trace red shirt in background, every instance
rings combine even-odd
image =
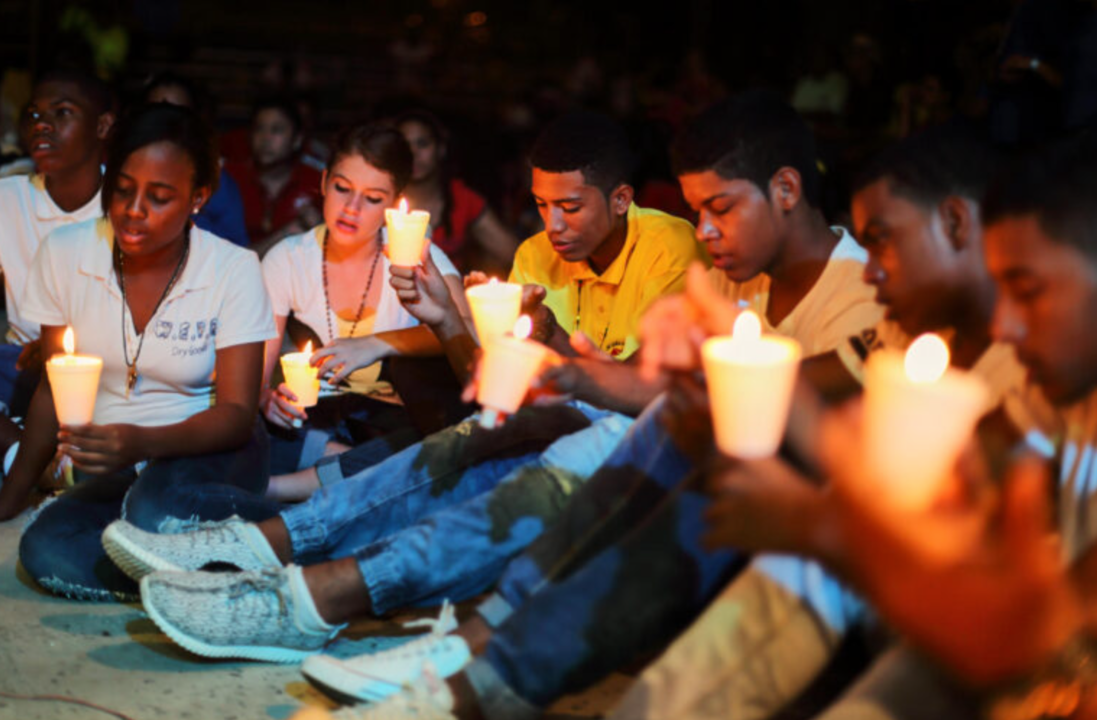
[[[241,196],[248,235],[254,244],[297,219],[302,205],[310,205],[322,213],[321,173],[311,167],[298,163],[294,166],[290,180],[277,197],[272,199],[267,197],[252,163],[248,161],[227,163],[226,169],[238,184]]]
[[[450,179],[450,226],[448,232],[443,223],[439,223],[432,231],[431,241],[447,254],[459,270],[466,271],[471,249],[467,246],[469,239],[469,228],[480,216],[486,208],[486,200],[458,179]]]

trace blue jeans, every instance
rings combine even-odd
[[[204,455],[151,460],[139,473],[134,467],[108,475],[83,475],[77,485],[46,505],[25,529],[20,541],[19,558],[27,572],[46,590],[75,599],[105,600],[136,595],[137,586],[116,567],[105,554],[100,538],[107,525],[121,517],[149,532],[183,531],[195,520],[220,520],[235,514],[256,522],[275,516],[282,506],[263,497],[269,477],[269,449],[265,429],[258,421],[249,442],[242,448]]]
[[[305,503],[282,511],[297,562],[306,563],[355,556],[377,614],[399,607],[468,598],[490,587],[509,559],[528,545],[564,505],[573,490],[595,471],[626,431],[631,419],[575,402],[569,406],[525,408],[495,430],[483,430],[473,418],[434,435],[348,480],[323,487]]]
[[[698,479],[689,460],[678,451],[660,422],[661,399],[645,410],[601,469],[580,489],[553,526],[507,567],[494,593],[478,610],[495,631],[483,655],[466,670],[482,701],[502,685],[517,703],[499,711],[497,716],[521,715],[520,705],[545,706],[566,692],[583,688],[644,653],[660,649],[689,624],[741,566],[743,559],[732,551],[707,552],[700,543],[706,527],[702,515],[709,499],[693,488]],[[491,718],[491,700],[481,703]]]

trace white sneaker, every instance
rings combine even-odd
[[[272,570],[231,573],[201,572],[158,572],[145,576],[140,583],[141,598],[146,611],[157,626],[175,642],[195,654],[213,658],[240,658],[274,662],[298,662],[323,648],[346,625],[330,626],[317,616],[311,597],[298,597],[304,584],[291,581],[290,572],[301,572],[296,566]],[[309,620],[310,610],[316,619]]]
[[[413,718],[417,720],[458,720],[453,712],[455,704],[454,696],[445,683],[436,675],[428,664],[419,678],[412,684],[404,687],[402,691],[377,704],[346,708],[334,712],[331,716],[333,720],[407,720]]]
[[[149,533],[124,520],[115,520],[103,531],[102,540],[105,551],[114,563],[133,579],[140,581],[144,576],[157,571],[183,571],[198,570],[211,563],[226,563],[244,570],[258,570],[279,568],[281,564],[265,539],[237,515],[225,520],[198,523],[192,531],[175,534]]]
[[[428,634],[392,649],[374,653],[368,653],[344,660],[327,655],[318,655],[307,658],[301,668],[302,673],[311,683],[330,696],[345,703],[377,702],[398,692],[404,686],[420,676],[426,663],[430,664],[439,678],[447,678],[459,672],[471,660],[471,653],[465,639],[447,634],[457,627],[453,608],[447,599],[437,620],[415,620],[404,625],[409,627],[426,625],[432,629]]]

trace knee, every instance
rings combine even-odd
[[[23,568],[35,581],[44,586],[52,579],[62,580],[71,577],[71,559],[69,554],[72,544],[70,533],[66,532],[65,523],[61,522],[62,518],[54,518],[47,508],[25,529],[20,539],[18,556]]]

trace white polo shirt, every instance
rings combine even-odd
[[[96,193],[88,203],[71,213],[67,213],[55,204],[46,190],[44,177],[39,175],[9,177],[0,179],[0,267],[3,271],[8,325],[6,343],[23,344],[37,338],[40,334],[39,325],[25,318],[20,303],[31,263],[43,239],[53,230],[63,225],[94,219],[102,214],[100,193]]]
[[[195,227],[190,232],[190,249],[185,269],[147,327],[145,340],[137,363],[138,383],[127,400],[125,393],[127,367],[123,353],[123,300],[112,261],[113,231],[108,221],[100,219],[59,228],[47,237],[30,268],[23,304],[25,318],[43,325],[74,327],[78,354],[98,355],[105,360],[93,419],[96,424],[123,422],[149,426],[173,425],[211,407],[214,401],[216,350],[241,344],[266,341],[277,334],[256,254]],[[140,341],[133,327],[132,314],[125,312],[125,330],[131,360]]]
[[[287,237],[273,247],[262,260],[262,272],[275,316],[285,317],[291,314],[314,331],[324,345],[331,343],[323,283],[323,266],[322,233],[327,228],[322,224],[304,233]],[[387,331],[404,329],[418,326],[420,322],[405,310],[389,281],[390,262],[383,255],[373,281],[382,287],[376,315],[364,317],[355,330],[356,337]],[[431,258],[443,276],[459,276],[459,273],[445,253],[432,243],[430,247]],[[357,392],[377,378],[379,363],[351,374],[351,385]],[[339,336],[346,337],[352,323],[344,321],[333,312],[329,315],[331,326]],[[383,240],[387,236],[382,228]],[[363,287],[367,280],[363,277]]]
[[[764,330],[789,337],[800,342],[804,358],[833,351],[862,329],[874,326],[883,316],[884,308],[875,302],[875,289],[863,281],[863,271],[868,254],[844,228],[832,228],[839,238],[822,273],[808,292],[774,328],[766,316],[770,294],[771,278],[763,273],[743,283],[732,282],[718,267],[709,271],[710,280],[718,291],[741,306],[752,310],[758,315]]]

